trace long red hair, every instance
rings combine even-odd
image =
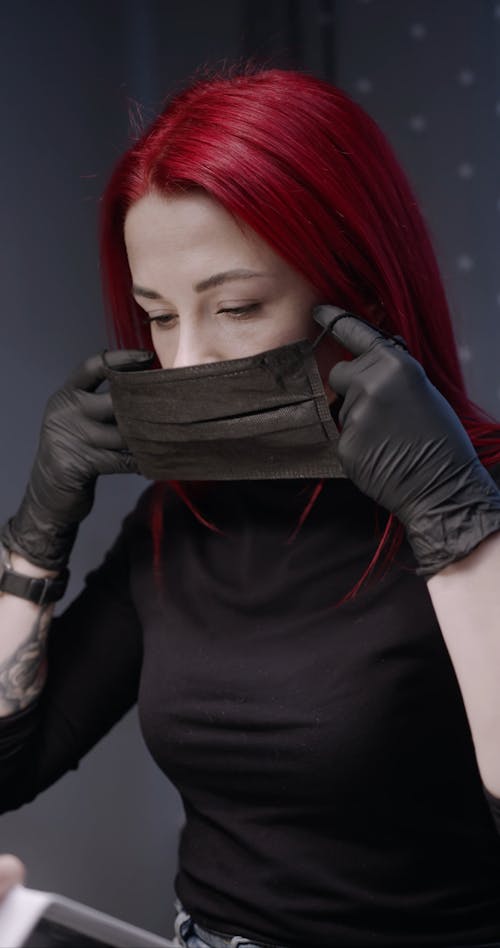
[[[169,98],[151,125],[141,133],[116,164],[101,200],[100,229],[101,277],[110,345],[128,348],[153,348],[150,332],[131,293],[131,277],[124,240],[124,219],[131,205],[151,190],[166,194],[201,187],[238,218],[242,219],[318,290],[324,302],[347,308],[391,333],[401,335],[414,356],[460,418],[485,468],[500,462],[500,424],[469,398],[458,356],[450,314],[431,240],[411,187],[389,143],[373,119],[342,90],[321,79],[299,71],[256,67],[251,63],[196,77],[189,86]],[[155,482],[151,515],[155,576],[159,576],[165,488],[172,487],[207,527],[217,529],[195,509],[189,483]],[[384,565],[391,565],[404,536],[403,526],[390,514],[374,557],[356,585],[340,602],[354,598],[387,547]],[[294,538],[322,487],[321,480],[315,487],[290,541]],[[345,349],[346,361],[353,355]]]

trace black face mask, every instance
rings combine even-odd
[[[345,477],[335,449],[340,435],[333,419],[314,355],[314,349],[322,337],[322,332],[313,344],[305,339],[247,357],[179,368],[124,371],[110,368],[106,361],[106,349],[102,354],[117,424],[127,446],[137,463],[140,473],[153,480],[228,480]]]

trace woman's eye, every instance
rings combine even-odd
[[[218,311],[218,314],[224,313],[231,314],[237,316],[241,316],[248,313],[253,312],[260,307],[260,303],[247,304],[247,305],[235,308],[222,309]]]
[[[216,314],[228,314],[237,318],[240,318],[257,310],[261,304],[259,303],[251,303],[243,306],[218,310]],[[143,322],[149,326],[155,322],[160,327],[168,327],[177,317],[172,314],[160,314],[155,316],[147,316],[143,317]]]
[[[148,326],[154,323],[158,323],[159,326],[166,326],[172,322],[175,317],[170,314],[163,314],[156,316],[151,316],[143,317],[143,322]]]

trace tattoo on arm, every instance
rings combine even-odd
[[[46,646],[47,631],[52,617],[53,609],[51,603],[42,608],[27,640],[19,646],[13,654],[0,665],[0,703],[12,714],[21,710],[37,697],[45,683],[47,673]]]

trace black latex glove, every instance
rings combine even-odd
[[[338,444],[338,453],[346,474],[360,490],[397,516],[403,525],[418,564],[417,574],[430,577],[451,563],[464,557],[489,535],[500,530],[500,490],[480,460],[468,435],[451,406],[431,382],[419,362],[410,355],[400,337],[387,337],[361,318],[332,306],[321,306],[314,310],[314,319],[355,356],[351,362],[339,361],[329,374],[328,385],[344,399],[338,415],[342,429]]]
[[[44,413],[37,452],[23,499],[17,513],[3,526],[0,536],[5,545],[36,565],[51,570],[61,570],[67,563],[81,521],[89,514],[94,502],[96,479],[101,474],[138,473],[136,463],[126,446],[115,422],[110,392],[99,393],[95,391],[106,378],[101,354],[91,356],[77,367],[59,390],[50,397]],[[106,350],[106,359],[114,367],[136,367],[154,359],[155,354],[137,350]]]

